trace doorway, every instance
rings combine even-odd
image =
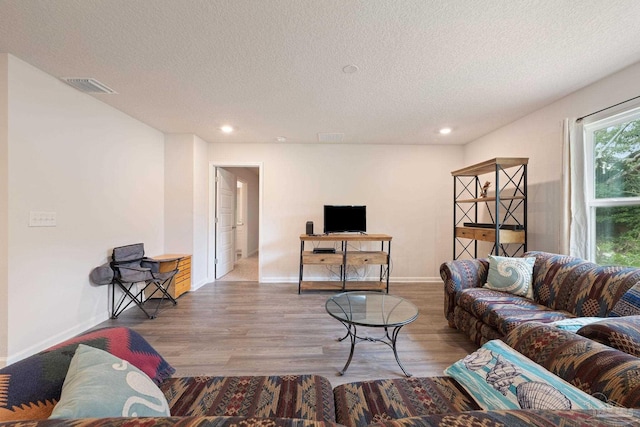
[[[257,165],[217,165],[212,167],[212,176],[216,177],[212,198],[214,202],[211,221],[213,230],[211,238],[214,250],[211,263],[215,281],[249,281],[256,282],[260,280],[260,263],[259,259],[260,231],[261,166]]]

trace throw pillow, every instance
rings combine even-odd
[[[60,400],[54,408],[50,418],[84,418],[162,416],[170,416],[167,400],[162,392],[147,375],[125,360],[116,357],[100,349],[80,344],[71,361],[62,389]]]
[[[494,256],[489,256],[489,269],[487,281],[484,287],[490,289],[510,293],[514,295],[522,296],[533,299],[533,289],[531,285],[533,277],[533,269],[535,262],[535,257],[527,257],[521,258]]]
[[[478,350],[447,368],[444,373],[453,377],[463,386],[484,410],[509,409],[548,409],[552,410],[569,409],[589,409],[610,408],[609,405],[591,396],[560,378],[516,351],[498,339],[485,344]]]

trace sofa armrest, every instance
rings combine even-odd
[[[467,260],[456,260],[443,263],[440,267],[440,275],[444,283],[444,313],[450,327],[454,327],[453,320],[453,314],[455,306],[455,297],[458,292],[464,289],[482,287],[487,279],[489,264],[487,259],[469,259]]]
[[[519,326],[508,334],[503,340],[507,345],[588,394],[615,406],[630,408],[640,408],[640,381],[634,380],[640,377],[640,359],[569,331],[563,330],[550,325],[536,322],[528,322]]]
[[[640,357],[640,314],[635,316],[615,317],[608,318],[582,326],[576,333],[584,337],[614,348],[634,356]]]

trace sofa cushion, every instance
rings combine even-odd
[[[529,322],[521,325],[504,338],[504,342],[512,348],[583,391],[610,404],[630,408],[640,408],[640,359],[574,333],[536,322]]]
[[[349,427],[365,426],[373,422],[439,413],[451,413],[481,409],[464,389],[451,377],[432,377],[430,378],[409,378],[387,379],[350,383],[337,386],[334,390],[336,406],[336,422]]]
[[[316,375],[286,375],[284,376],[263,376],[213,377],[209,376],[197,377],[170,378],[161,384],[160,388],[167,398],[172,416],[230,416],[296,418],[330,422],[335,421],[335,408],[331,384],[326,378]]]
[[[640,281],[636,283],[628,290],[623,295],[618,301],[609,313],[609,317],[616,317],[627,316],[640,315]]]
[[[0,420],[41,419],[49,417],[54,406],[59,399],[62,387],[71,359],[80,343],[104,350],[118,357],[129,361],[157,383],[170,376],[175,371],[164,358],[140,335],[131,329],[122,327],[111,327],[88,332],[66,341],[20,361],[0,369],[0,396],[5,397],[0,399]]]
[[[494,340],[485,344],[478,350],[447,368],[444,372],[456,379],[471,395],[482,408],[487,410],[504,409],[551,409],[555,410],[572,409],[589,409],[608,408],[608,405],[572,386],[537,364],[515,351],[499,340]]]
[[[610,318],[597,321],[584,326],[577,331],[577,334],[635,356],[640,358],[640,316],[626,316],[628,317]]]
[[[531,286],[533,273],[533,268],[535,261],[535,257],[527,257],[521,258],[513,257],[489,256],[489,271],[486,284],[483,287],[533,299],[533,290]]]
[[[555,311],[526,298],[502,292],[481,288],[464,289],[458,293],[456,301],[460,308],[470,313],[504,336],[524,321],[535,321],[546,323],[572,317],[572,314],[561,311]]]
[[[165,396],[148,376],[127,361],[116,357],[100,349],[80,344],[71,360],[68,372],[64,382],[60,399],[54,408],[50,418],[80,418],[105,417],[170,416],[169,409]]]

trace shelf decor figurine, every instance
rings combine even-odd
[[[489,188],[491,184],[489,181],[486,181],[482,187],[481,189],[480,196],[482,198],[483,198],[487,197],[487,193]]]

